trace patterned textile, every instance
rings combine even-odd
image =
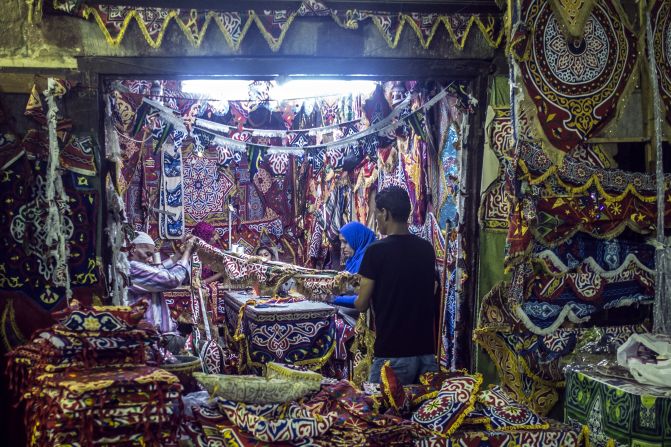
[[[537,110],[538,120],[548,141],[554,146],[566,152],[571,150],[601,128],[613,118],[616,107],[632,76],[637,59],[637,39],[626,23],[626,16],[621,10],[618,3],[607,0],[596,3],[586,22],[582,39],[570,39],[565,36],[550,3],[536,0],[526,0],[520,5],[521,21],[530,32],[530,56],[518,62],[524,84]]]
[[[213,270],[225,272],[227,280],[234,284],[254,285],[260,287],[262,291],[276,296],[279,287],[292,277],[297,283],[298,288],[304,292],[309,299],[317,300],[326,295],[335,295],[346,293],[349,288],[358,286],[358,277],[348,272],[339,272],[328,270],[317,270],[300,267],[296,265],[274,262],[267,262],[257,256],[237,255],[222,251],[200,240],[197,247],[198,256],[207,264],[211,266]]]
[[[114,306],[114,307],[93,306],[89,308],[82,306],[77,302],[73,302],[69,308],[52,314],[55,319],[68,330],[78,332],[89,331],[112,332],[125,331],[136,327],[143,317],[147,307],[147,302],[141,302],[129,307]]]
[[[445,229],[449,222],[453,227],[457,225],[457,219],[459,194],[459,189],[458,185],[460,174],[461,151],[459,150],[460,144],[458,132],[454,126],[450,126],[448,130],[444,146],[440,154],[440,202],[438,210],[438,223],[441,229]]]
[[[194,371],[194,377],[212,396],[216,396],[225,400],[254,404],[274,404],[287,402],[299,399],[320,389],[320,382],[304,380],[299,381],[276,378],[269,379],[255,376],[235,375],[206,374]]]
[[[482,377],[479,373],[474,375],[466,375],[448,378],[443,383],[437,397],[424,403],[412,416],[413,421],[438,433],[450,436],[460,426],[463,420],[474,407],[479,389],[482,382]]]
[[[59,155],[60,165],[62,168],[82,175],[91,176],[95,176],[97,172],[95,161],[94,154],[98,149],[94,137],[89,136],[87,137],[72,137],[68,143],[64,146]]]
[[[41,374],[58,372],[70,369],[122,367],[146,362],[146,349],[153,349],[158,341],[158,334],[150,328],[145,328],[116,332],[109,335],[98,332],[73,332],[65,331],[59,326],[55,326],[50,329],[36,333],[31,342],[14,350],[10,355],[8,366],[10,381],[10,387],[19,396],[28,392]]]
[[[513,139],[513,125],[509,108],[498,108],[493,110],[495,115],[489,126],[488,131],[489,145],[499,162],[498,176],[487,188],[483,193],[479,213],[479,222],[484,231],[499,232],[507,231],[512,202],[507,179],[511,170],[513,153],[515,146]]]
[[[184,222],[184,186],[181,147],[174,144],[174,140],[172,144],[166,142],[161,149],[161,176],[160,191],[159,236],[164,239],[182,239],[185,233]]]
[[[658,0],[651,3],[651,10],[650,14],[653,33],[653,45],[655,53],[655,61],[657,72],[660,96],[666,109],[666,118],[669,124],[671,124],[671,47],[669,40],[669,36],[671,32],[671,12],[670,14],[671,3],[667,0]]]
[[[177,433],[181,388],[175,376],[162,370],[149,367],[138,367],[119,371],[72,372],[43,375],[38,379],[39,387],[35,387],[27,396],[31,399],[26,401],[26,425],[32,429],[29,438],[33,446],[45,446],[78,441],[85,445],[93,445],[93,441],[115,433],[123,434],[123,430],[143,432],[147,442],[169,441],[174,442]],[[90,416],[94,407],[96,412],[95,419]]]
[[[231,445],[249,447],[261,447],[268,444],[257,441],[248,433],[241,429],[231,422],[216,408],[211,408],[204,406],[194,407],[193,411],[196,419],[195,424],[197,431],[191,435],[196,447],[209,447],[215,445]],[[275,443],[279,447],[287,447],[292,444],[287,443]]]
[[[561,365],[561,360],[571,354],[581,336],[587,330],[580,328],[561,328],[551,334],[542,336],[527,332],[508,333],[485,329],[477,329],[474,334],[474,339],[494,361],[501,384],[511,397],[542,415],[546,415],[553,407],[559,398],[558,389],[564,386],[564,376]],[[616,346],[622,345],[633,332],[645,332],[645,328],[638,326],[616,326],[600,328],[603,333],[600,343],[606,343]]]
[[[414,447],[497,447],[520,446],[549,447],[582,447],[586,445],[581,428],[555,422],[550,424],[550,428],[543,430],[493,431],[473,430],[466,428],[458,430],[449,438],[440,437],[436,436],[419,440],[414,443]]]
[[[238,344],[245,358],[247,367],[258,367],[269,362],[303,365],[316,369],[324,365],[334,352],[335,344],[334,309],[330,306],[315,302],[305,301],[278,303],[276,308],[272,302],[265,304],[261,301],[256,305],[257,296],[236,292],[228,292],[225,299],[225,309],[228,329],[233,336],[233,341]]]
[[[226,204],[226,199],[233,190],[235,183],[229,172],[220,168],[225,156],[222,151],[207,151],[203,154],[196,154],[192,149],[183,149],[184,165],[183,175],[184,179],[184,210],[186,214],[187,224],[192,225],[204,220],[213,225],[222,227],[226,225],[228,220],[228,210]]]
[[[0,221],[6,230],[0,239],[0,289],[4,297],[14,297],[33,300],[45,311],[56,309],[64,305],[65,288],[54,285],[56,278],[63,272],[55,272],[55,259],[46,248],[47,228],[42,224],[46,218],[44,173],[45,165],[38,161],[33,167],[25,158],[23,162],[14,163],[11,168],[0,173],[0,198],[4,204],[0,212]],[[100,276],[96,251],[96,239],[98,195],[93,178],[66,171],[62,177],[69,204],[62,204],[62,210],[69,209],[64,219],[66,224],[64,230],[70,245],[69,270],[74,297],[89,303],[92,295],[101,293],[98,289]]]
[[[211,23],[215,22],[230,48],[238,51],[252,24],[257,27],[272,51],[279,51],[287,32],[296,18],[311,17],[329,17],[342,27],[349,30],[358,29],[362,22],[371,20],[390,47],[396,48],[406,24],[413,30],[423,48],[428,48],[439,30],[443,28],[457,49],[463,49],[472,29],[479,29],[488,45],[497,48],[502,41],[503,29],[500,17],[492,15],[468,14],[394,13],[358,10],[334,10],[315,0],[307,0],[295,9],[236,12],[216,10],[170,9],[147,7],[92,5],[59,0],[55,4],[55,9],[87,19],[94,18],[108,43],[115,46],[121,43],[131,22],[135,20],[146,42],[153,48],[159,48],[162,44],[169,25],[174,21],[193,47],[200,47]]]
[[[628,229],[640,234],[650,234],[654,229],[656,221],[656,206],[653,202],[641,201],[632,194],[627,194],[622,200],[611,201],[594,194],[568,197],[556,196],[539,197],[534,200],[526,198],[516,205],[512,211],[508,236],[508,254],[506,260],[508,264],[519,258],[530,249],[530,245],[534,239],[546,247],[555,247],[561,245],[579,232],[585,233],[600,239],[613,239]],[[665,226],[671,225],[671,212],[665,212]],[[666,194],[671,199],[671,191]]]
[[[403,386],[399,381],[391,366],[390,361],[386,361],[380,371],[381,385],[381,392],[388,406],[397,411],[405,411],[406,407],[409,403],[406,398],[406,394]]]
[[[521,429],[546,429],[550,426],[527,407],[516,402],[512,399],[497,385],[489,389],[481,391],[478,397],[478,401],[481,405],[479,408],[481,413],[489,419],[489,423],[493,429],[503,431]]]
[[[671,412],[671,398],[666,390],[628,380],[603,376],[595,372],[576,370],[567,373],[565,416],[568,420],[588,425],[592,445],[603,447],[607,445],[646,446],[666,446],[671,444],[671,425],[669,419]]]
[[[622,265],[611,271],[603,271],[598,264],[588,258],[573,269],[562,271],[556,268],[545,270],[546,264],[533,262],[516,266],[513,275],[513,284],[524,282],[522,297],[518,296],[519,287],[510,288],[510,303],[519,303],[520,307],[515,309],[530,330],[539,333],[546,333],[548,328],[554,329],[567,318],[576,323],[588,320],[591,315],[604,309],[626,306],[636,303],[651,303],[654,296],[654,272],[643,265],[633,255],[627,257]]]
[[[544,271],[568,271],[576,268],[583,262],[594,264],[594,269],[605,271],[613,271],[622,267],[624,263],[630,260],[639,264],[645,269],[654,270],[655,264],[654,247],[646,242],[642,238],[634,239],[620,238],[608,240],[597,239],[582,233],[578,233],[572,238],[560,245],[549,250],[539,244],[535,244],[531,255],[533,262],[539,264]]]
[[[543,149],[528,141],[520,141],[519,148],[519,166],[525,178],[532,185],[541,185],[550,179],[565,191],[575,195],[583,193],[593,187],[597,189],[602,196],[611,201],[620,201],[624,192],[633,194],[643,201],[650,201],[650,196],[656,195],[656,181],[653,175],[616,169],[606,169],[588,165],[581,160],[576,159],[569,155],[565,156],[560,164],[555,164]]]
[[[337,413],[330,413],[325,416],[294,403],[283,405],[250,405],[242,403],[237,403],[220,399],[218,403],[219,407],[229,420],[244,430],[252,434],[254,438],[264,442],[294,442],[306,439],[316,438],[326,433],[337,420]]]
[[[266,377],[270,379],[275,378],[283,378],[292,381],[307,381],[318,382],[321,384],[325,377],[320,374],[306,369],[300,369],[295,366],[270,362],[266,364]]]

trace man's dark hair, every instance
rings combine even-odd
[[[409,216],[411,211],[411,203],[407,192],[401,186],[389,186],[377,193],[375,200],[377,209],[380,210],[385,209],[389,211],[393,219],[398,222],[407,222]]]

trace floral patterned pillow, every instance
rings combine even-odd
[[[442,436],[449,436],[457,430],[466,416],[473,410],[482,380],[482,375],[478,373],[473,375],[466,374],[459,376],[450,377],[443,382],[441,389],[436,397],[424,403],[413,415],[412,420]]]
[[[138,323],[142,320],[148,306],[148,301],[142,300],[131,306],[96,306],[86,307],[75,300],[68,309],[53,313],[53,317],[67,329],[76,332],[109,332],[126,331],[137,327]]]
[[[482,414],[490,419],[489,423],[492,429],[502,431],[508,430],[531,429],[546,429],[550,426],[545,422],[535,413],[527,407],[515,401],[511,398],[498,386],[494,386],[487,390],[483,390],[479,395],[478,400],[480,404],[479,408]]]

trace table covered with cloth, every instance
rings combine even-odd
[[[310,301],[299,298],[282,299],[256,296],[252,291],[228,291],[224,295],[224,306],[226,325],[229,341],[240,350],[241,356],[248,367],[259,367],[269,362],[273,362],[306,366],[312,369],[320,368],[331,356],[335,348],[335,309],[328,304]]]
[[[671,447],[671,388],[658,387],[641,384],[631,379],[610,377],[591,370],[567,372],[565,416],[567,420],[587,425],[590,430],[590,437],[593,446]]]

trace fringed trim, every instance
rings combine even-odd
[[[529,169],[525,161],[520,159],[518,165],[523,173],[522,180],[526,180],[532,185],[541,185],[551,176],[564,189],[573,196],[580,195],[595,187],[602,197],[611,202],[620,202],[627,198],[630,194],[634,196],[638,199],[646,203],[654,203],[656,200],[656,195],[644,195],[639,192],[633,184],[629,183],[621,194],[613,195],[606,191],[601,182],[597,173],[593,174],[586,182],[579,186],[572,185],[567,183],[562,179],[559,165],[552,165],[548,170],[534,178],[532,173]]]
[[[584,444],[584,447],[591,447],[591,440],[590,438],[591,434],[588,426],[586,425],[582,425],[581,433],[579,439],[579,445],[580,443],[581,438]]]
[[[320,382],[324,379],[321,374],[311,371],[304,371],[294,370],[272,362],[266,364],[266,377],[271,378],[268,376],[277,375],[290,380],[308,381],[315,382]]]
[[[630,265],[633,264],[640,269],[650,274],[654,274],[656,270],[646,267],[633,253],[629,253],[625,258],[618,268],[608,271],[604,270],[596,261],[593,257],[589,257],[582,260],[580,265],[587,265],[594,272],[605,278],[611,278],[618,275],[629,268]],[[549,250],[544,250],[530,259],[531,262],[541,267],[544,273],[556,277],[560,277],[568,272],[575,271],[575,268],[570,268],[561,261],[553,251]],[[551,270],[548,266],[548,261],[555,268],[561,271],[561,274]]]
[[[103,18],[97,8],[86,6],[81,14],[84,19],[94,18],[109,45],[117,46],[121,43],[132,20],[135,20],[146,42],[153,48],[160,48],[171,21],[175,21],[190,44],[197,48],[201,46],[210,23],[214,20],[230,48],[237,51],[252,24],[255,24],[273,52],[279,50],[292,23],[299,15],[299,11],[292,12],[282,26],[278,37],[267,31],[261,16],[252,10],[239,15],[242,24],[240,32],[235,36],[230,33],[220,11],[207,11],[200,29],[195,33],[191,23],[183,21],[179,15],[180,11],[175,9],[169,10],[160,25],[160,32],[153,38],[137,9],[133,9],[126,14],[115,37],[111,35]],[[414,19],[409,14],[399,14],[397,27],[391,36],[385,29],[382,22],[383,18],[375,15],[368,15],[384,38],[390,48],[396,48],[406,22],[415,33],[423,48],[428,49],[441,25],[444,25],[456,49],[463,50],[474,24],[481,32],[489,46],[497,48],[501,45],[505,32],[503,27],[498,26],[499,17],[490,15],[483,17],[471,15],[460,39],[449,21],[449,16],[438,16],[426,38]],[[359,20],[342,20],[332,11],[330,16],[338,25],[346,29],[359,29]],[[33,0],[26,0],[32,9]]]
[[[477,397],[483,380],[482,374],[476,373],[472,376],[475,380],[471,396],[470,396],[465,409],[458,417],[456,420],[443,436],[449,437],[460,427],[464,420],[474,409],[477,401]]]
[[[564,322],[567,318],[572,322],[576,324],[584,323],[590,320],[590,316],[584,317],[578,317],[569,304],[565,304],[560,313],[551,325],[545,328],[541,328],[533,323],[524,311],[520,305],[515,305],[514,310],[516,315],[522,322],[529,331],[537,335],[549,335],[554,333]]]

